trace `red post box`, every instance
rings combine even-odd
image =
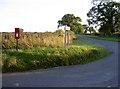
[[[20,28],[15,28],[15,39],[19,39],[20,37]]]

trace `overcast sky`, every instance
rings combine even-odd
[[[83,22],[81,23],[87,23],[86,19],[87,19],[86,13],[89,11],[92,6],[91,1],[92,0],[0,0],[0,32],[14,32],[15,29],[13,28],[22,28],[25,30],[23,31],[32,32],[38,32],[53,31],[57,30],[57,25],[58,27],[57,21],[61,19],[65,14],[74,14],[76,16],[82,17],[81,18]]]

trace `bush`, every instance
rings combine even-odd
[[[100,33],[96,33],[93,35],[100,36]]]
[[[115,32],[117,33],[113,33],[112,36],[116,37],[120,37],[120,32]]]
[[[64,31],[61,29],[57,30],[54,32],[61,36],[65,35],[64,34]]]

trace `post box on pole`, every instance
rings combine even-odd
[[[16,45],[16,49],[18,52],[18,40],[20,37],[20,28],[15,28],[15,33]]]
[[[15,39],[19,39],[20,37],[20,28],[15,28]]]

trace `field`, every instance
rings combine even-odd
[[[18,39],[19,48],[22,49],[26,49],[36,47],[40,46],[39,47],[43,46],[42,47],[44,46],[47,47],[62,47],[63,45],[64,39],[63,41],[64,35],[63,37],[63,32],[56,32],[52,33],[52,32],[36,33],[24,32],[25,33],[21,33],[20,39]],[[14,36],[15,33],[2,33],[2,48],[5,49],[12,49],[16,48],[16,40]],[[70,38],[71,38],[70,42],[72,42],[73,37],[74,39],[73,34],[75,33],[71,32],[72,33]]]
[[[55,46],[47,45],[47,43],[46,44],[45,46],[34,46],[26,48],[25,46],[25,49],[23,44],[22,43],[23,48],[22,48],[17,51],[16,50],[14,47],[15,46],[9,46],[12,48],[6,49],[4,48],[2,51],[2,64],[1,62],[2,68],[2,72],[18,72],[30,70],[42,68],[48,68],[60,66],[66,66],[80,64],[84,64],[93,61],[97,59],[99,59],[108,55],[109,53],[107,49],[103,47],[92,43],[81,39],[76,38],[78,39],[73,40],[70,45],[65,48],[57,43],[56,42],[57,46]],[[59,34],[54,34],[57,36],[59,36]],[[45,40],[47,41],[45,42],[49,42],[50,41]],[[36,32],[35,36],[37,34]],[[45,35],[47,34],[45,33],[44,33]],[[52,34],[53,34],[54,33],[49,33]],[[28,45],[30,43],[29,41]],[[45,36],[48,37],[50,36]],[[52,36],[54,35],[50,35]],[[7,47],[9,47],[8,45]],[[54,41],[53,42],[54,44]]]

